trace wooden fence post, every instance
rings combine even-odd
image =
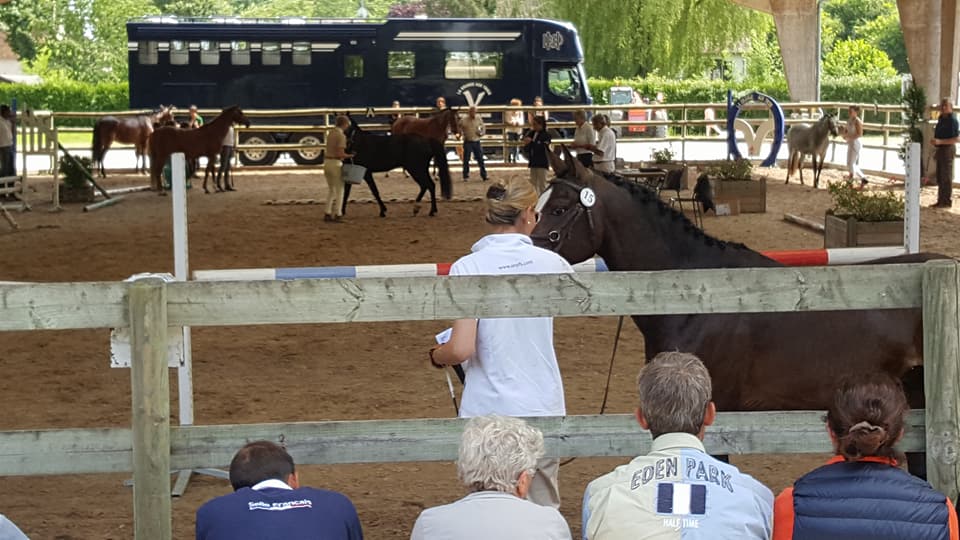
[[[927,463],[927,473],[929,482],[954,502],[960,492],[960,466],[958,453],[960,432],[960,306],[960,263],[953,260],[939,260],[925,263],[922,288],[923,308],[924,353]]]
[[[131,335],[131,359],[134,503],[134,538],[138,540],[169,540],[172,535],[172,514],[170,490],[170,416],[169,375],[166,356],[167,328],[166,284],[160,278],[148,278],[132,282],[128,292]]]

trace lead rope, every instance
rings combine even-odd
[[[607,404],[615,357],[617,352],[623,324],[624,317],[620,316],[618,321],[613,348],[609,364],[605,387],[599,414],[603,415],[605,412]],[[559,466],[564,466],[574,461],[577,457],[573,457],[561,462]]]

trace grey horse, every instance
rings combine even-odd
[[[814,188],[818,187],[820,175],[823,165],[828,144],[829,136],[837,136],[839,131],[837,119],[831,114],[825,114],[812,126],[805,124],[792,125],[787,135],[789,154],[788,171],[785,183],[788,183],[794,171],[799,170],[801,184],[803,184],[802,169],[803,158],[805,154],[811,154],[814,174]]]

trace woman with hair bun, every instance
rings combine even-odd
[[[774,540],[855,540],[860,539],[883,540],[958,539],[958,523],[953,504],[926,482],[898,468],[903,456],[893,447],[903,435],[908,404],[899,381],[882,374],[869,374],[840,384],[826,418],[827,429],[837,455],[825,465],[803,476],[776,498],[774,510]]]
[[[459,417],[471,417],[490,414],[509,416],[562,416],[566,414],[563,387],[553,343],[553,321],[551,317],[466,319],[454,321],[450,340],[429,350],[430,360],[435,367],[464,364],[465,380]],[[485,196],[485,220],[492,231],[473,245],[472,253],[457,260],[450,268],[450,276],[571,273],[573,269],[568,262],[556,253],[534,246],[529,236],[540,218],[536,208],[538,198],[530,182],[517,177],[491,185]],[[545,506],[559,507],[559,491],[557,485],[558,459],[540,460],[527,499]]]

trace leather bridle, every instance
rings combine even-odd
[[[596,203],[596,195],[592,188],[574,182],[564,178],[555,178],[549,182],[549,187],[544,193],[548,197],[537,203],[539,212],[549,199],[550,193],[554,186],[561,185],[568,187],[577,192],[578,198],[576,207],[566,213],[561,222],[544,236],[536,235],[535,239],[547,240],[551,245],[551,249],[556,252],[560,250],[565,240],[571,236],[573,226],[582,214],[586,213],[588,225],[592,236],[595,228],[594,223],[592,209]]]

